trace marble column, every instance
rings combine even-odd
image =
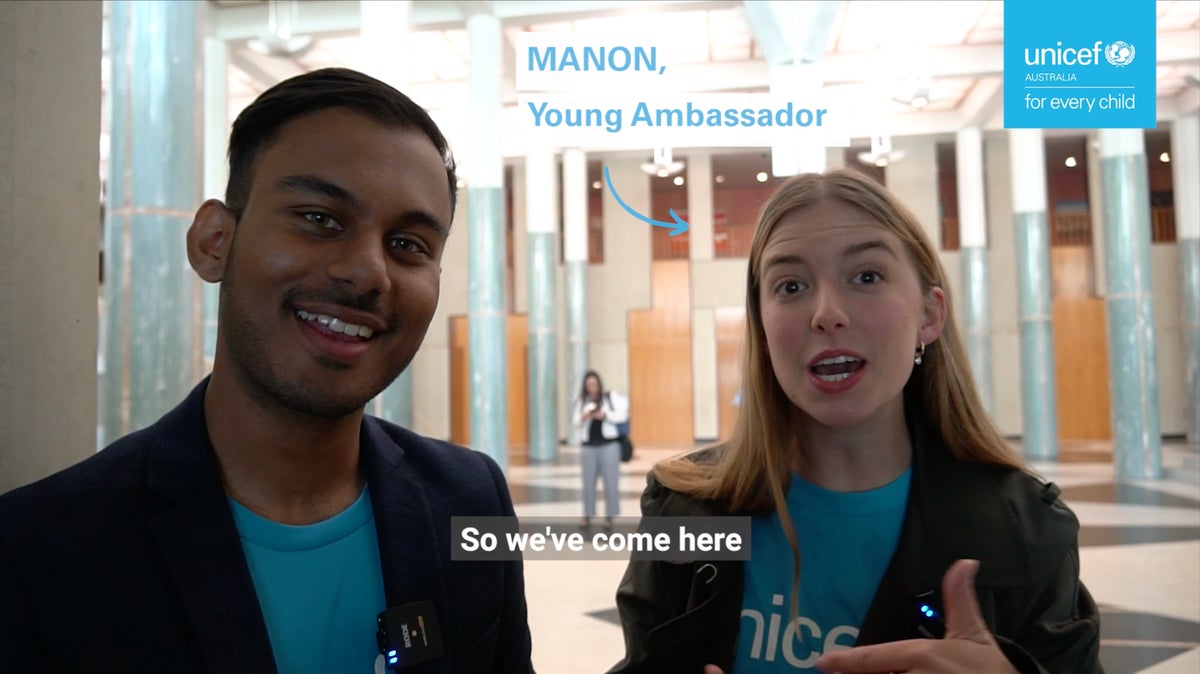
[[[1200,445],[1200,186],[1200,114],[1194,113],[1173,121],[1171,154],[1172,160],[1175,217],[1180,276],[1180,303],[1187,373],[1186,378],[1187,393],[1185,397],[1186,439],[1189,445]]]
[[[1035,129],[1014,129],[1009,131],[1014,219],[1016,242],[1021,385],[1025,455],[1027,459],[1037,461],[1055,461],[1058,454],[1057,407],[1052,318],[1051,287],[1045,156],[1042,131]]]
[[[526,216],[528,263],[528,326],[529,336],[528,379],[530,446],[530,460],[539,463],[553,462],[557,458],[558,440],[557,417],[557,342],[556,289],[557,251],[555,231],[558,218],[558,175],[556,154],[550,148],[534,147],[527,153],[525,166]]]
[[[562,169],[564,261],[567,344],[567,378],[565,386],[566,412],[568,435],[568,442],[575,445],[579,442],[575,425],[569,418],[571,406],[589,366],[587,288],[589,259],[588,192],[586,154],[578,148],[568,148],[563,151]]]
[[[200,23],[201,4],[186,2],[130,2],[121,0],[110,4],[110,111],[111,141],[105,238],[106,370],[102,386],[102,418],[107,442],[154,422],[183,398],[202,374],[201,285],[186,258],[185,235],[196,208],[202,182]]]
[[[695,306],[697,298],[693,290],[690,310],[692,323],[691,356],[693,391],[693,438],[715,440],[719,435],[719,378],[715,314],[710,302],[704,302],[702,306]],[[706,264],[714,260],[714,207],[712,155],[706,152],[690,152],[687,161],[687,220],[689,224],[689,249],[691,288],[697,288],[697,274],[711,273],[711,265]]]
[[[1148,174],[1144,149],[1144,135],[1141,129],[1102,129],[1099,134],[1103,188],[1105,259],[1107,282],[1106,308],[1108,332],[1114,463],[1118,477],[1130,480],[1162,477],[1161,439],[1150,261],[1150,216]]]
[[[507,311],[505,293],[506,243],[504,225],[503,166],[500,147],[501,28],[499,18],[489,13],[478,12],[470,15],[466,21],[472,55],[469,78],[470,93],[471,159],[468,180],[469,357],[471,372],[471,447],[489,455],[505,469],[508,463],[507,376]]]
[[[966,345],[976,386],[985,410],[993,413],[991,344],[988,295],[988,248],[982,144],[982,134],[979,128],[961,129],[956,136],[956,161],[961,258],[963,287],[962,302]]]

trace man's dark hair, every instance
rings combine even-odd
[[[260,153],[274,141],[282,127],[295,117],[328,108],[343,107],[362,113],[385,125],[402,129],[417,129],[429,138],[444,160],[450,196],[452,215],[456,204],[457,183],[455,162],[445,138],[428,113],[405,95],[386,83],[354,70],[339,68],[325,68],[285,80],[271,87],[240,113],[232,127],[228,155],[230,169],[225,198],[226,204],[239,220],[249,198],[255,161]]]

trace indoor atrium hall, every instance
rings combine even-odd
[[[352,419],[355,425],[326,424],[351,439],[353,461],[342,466],[368,516],[382,521],[377,477],[360,441],[436,447],[484,470],[487,489],[472,486],[522,521],[560,523],[585,535],[635,529],[656,465],[679,483],[678,455],[722,445],[722,469],[760,459],[766,467],[716,473],[726,483],[750,474],[765,480],[742,503],[792,508],[791,495],[809,482],[801,449],[788,458],[768,442],[852,437],[836,427],[903,366],[878,417],[897,437],[914,509],[931,440],[958,422],[914,400],[979,411],[959,436],[994,427],[992,446],[1004,447],[1028,475],[1052,484],[1041,497],[1078,538],[1055,562],[1086,587],[1099,614],[1098,660],[1107,674],[1194,674],[1200,670],[1200,0],[1156,0],[1153,43],[1080,49],[1098,68],[1153,67],[1153,91],[1139,91],[1139,109],[1153,108],[1144,128],[1017,127],[1009,93],[1014,6],[1030,0],[87,0],[78,2],[0,2],[0,628],[17,624],[35,642],[39,621],[55,609],[4,578],[23,568],[103,579],[96,595],[140,595],[143,570],[163,571],[154,555],[144,566],[114,562],[128,546],[185,545],[181,559],[204,552],[208,527],[167,516],[78,559],[37,559],[32,547],[91,527],[59,527],[53,517],[87,518],[89,503],[39,496],[83,489],[82,471],[50,492],[27,486],[85,461],[112,469],[122,449],[105,449],[189,405],[201,422],[225,410],[229,425],[187,426],[200,441],[229,543],[246,517],[292,525],[253,505],[221,438],[260,438],[274,429],[291,439],[319,427],[314,419]],[[895,318],[885,302],[907,287],[885,270],[882,290],[861,289],[875,268],[849,271],[858,313],[813,301],[821,256],[771,255],[772,245],[834,250],[826,235],[777,233],[839,218],[845,211],[886,221],[869,208],[829,197],[768,221],[779,190],[796,184],[795,175],[836,174],[901,203],[916,226],[875,227],[913,297],[922,321],[956,324],[955,343],[923,339],[865,356],[809,348],[834,329],[860,330],[853,320],[883,328],[863,334],[881,343],[910,317]],[[522,568],[533,668],[542,674],[600,674],[627,657],[618,594],[630,555],[527,555]],[[333,290],[303,294],[299,237],[251,227],[284,218],[247,194],[303,194],[391,227],[375,267],[347,254],[327,264]],[[407,96],[418,113],[395,120],[347,103],[239,134],[234,120],[294,78],[349,68]],[[776,602],[767,646],[772,671],[815,671],[816,658],[853,646],[859,628],[795,620]],[[323,147],[331,171],[359,151],[353,175],[379,196],[370,201],[324,179],[323,169],[273,174],[275,163]],[[343,216],[294,207],[308,252],[359,232]],[[227,598],[239,588],[192,582],[190,591],[165,595],[162,607]],[[511,596],[482,571],[445,591]],[[476,515],[429,490],[413,498],[448,517]],[[453,569],[440,528],[421,563]],[[163,485],[145,460],[126,462],[150,492]],[[232,388],[246,395],[222,407],[202,395]],[[944,268],[944,294],[926,288],[926,270]],[[1138,3],[1101,2],[1096,14],[1132,12]],[[255,427],[257,408],[276,410],[276,425]],[[87,494],[113,493],[127,481],[97,482]],[[799,273],[768,285],[775,264]],[[765,617],[747,608],[738,617],[743,628]],[[121,609],[88,620],[119,626]],[[416,120],[427,114],[448,151]],[[377,281],[376,296],[343,288]],[[391,298],[398,314],[385,317],[377,297]],[[11,638],[0,629],[0,673]],[[188,649],[221,632],[187,636]],[[990,523],[1022,514],[993,509]]]

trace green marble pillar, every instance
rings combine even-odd
[[[1108,288],[1106,299],[1112,410],[1114,464],[1118,477],[1130,479],[1158,478],[1162,476],[1160,419],[1150,261],[1150,213],[1147,170],[1142,131],[1137,129],[1100,130],[1105,242],[1105,265]]]
[[[1055,461],[1058,454],[1056,381],[1053,338],[1045,154],[1041,130],[1015,129],[1009,132],[1011,147],[1011,166],[1016,243],[1023,434],[1026,458],[1035,461]]]
[[[102,386],[102,418],[107,442],[153,422],[182,399],[201,375],[201,286],[186,260],[185,235],[198,201],[201,179],[200,94],[199,2],[112,2],[110,9],[110,115],[111,135],[105,231],[105,374]]]
[[[478,12],[467,17],[467,27],[472,55],[469,74],[471,110],[471,150],[468,180],[468,228],[469,356],[471,372],[471,444],[473,449],[487,453],[505,470],[508,464],[507,337],[507,306],[505,296],[506,241],[504,227],[503,165],[500,150],[500,127],[501,35],[499,18],[489,13]]]

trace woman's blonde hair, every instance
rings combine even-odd
[[[953,312],[945,271],[916,217],[880,184],[860,171],[844,170],[796,175],[782,184],[763,207],[752,243],[747,271],[742,402],[732,436],[715,462],[696,462],[683,455],[657,464],[654,470],[659,481],[675,491],[718,501],[735,514],[766,514],[778,512],[798,560],[798,551],[784,499],[790,480],[790,452],[795,446],[799,413],[777,382],[770,360],[763,328],[760,301],[761,264],[764,248],[781,220],[790,213],[833,199],[863,212],[899,238],[916,269],[923,294],[939,286],[946,294],[946,319],[939,340],[927,346],[922,365],[915,368],[903,391],[906,415],[920,419],[962,461],[998,464],[1024,470],[1023,461],[1006,443],[982,407]]]

